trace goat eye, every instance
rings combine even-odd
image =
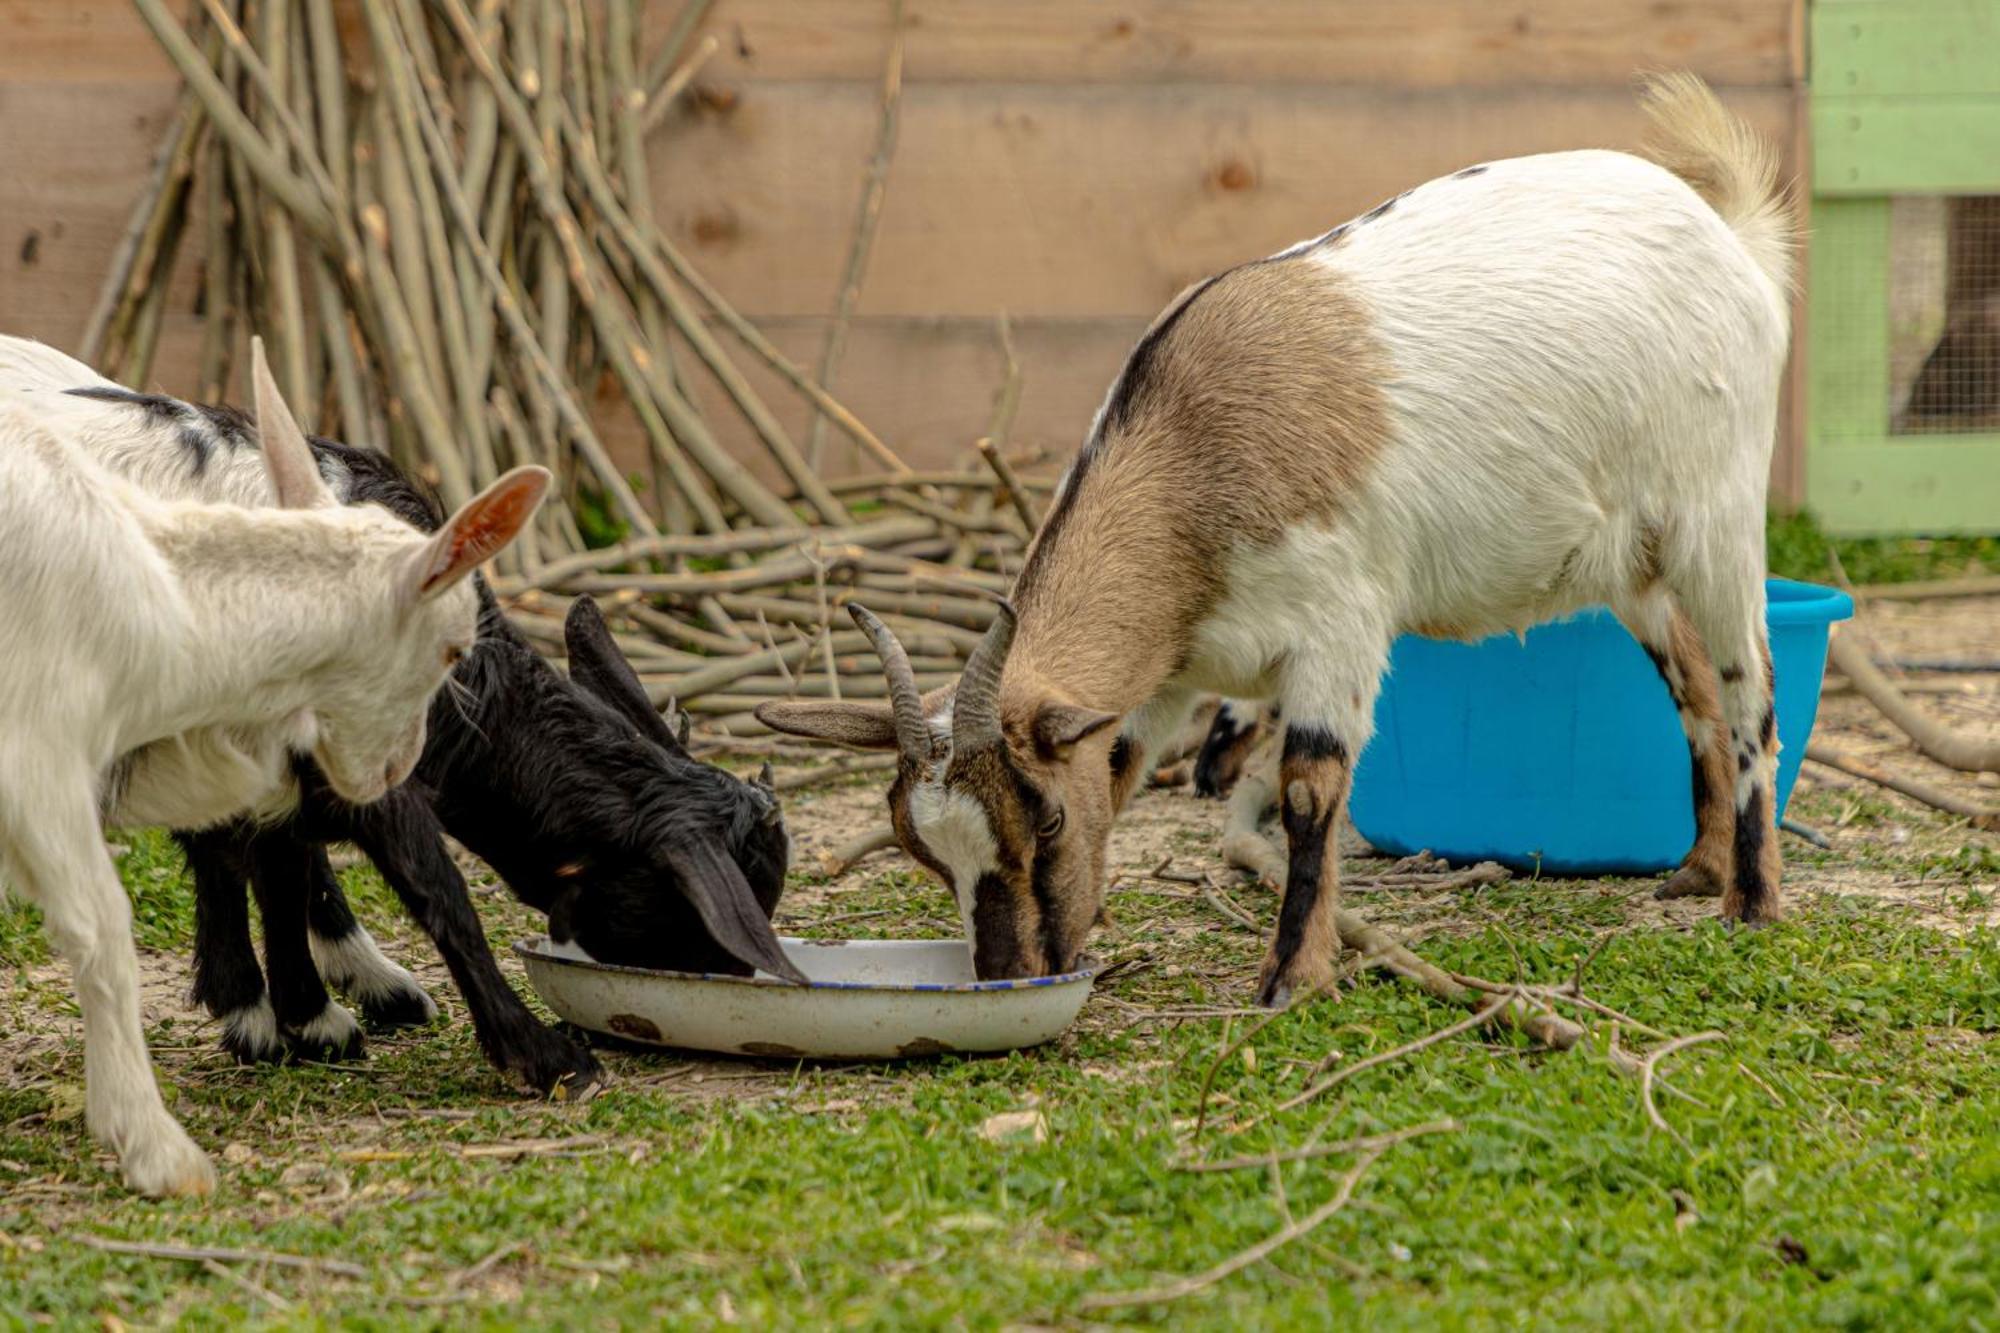
[[[448,645],[445,649],[443,655],[444,664],[448,669],[455,666],[464,658],[466,650],[462,647],[457,645]]]
[[[1038,837],[1045,841],[1053,839],[1060,833],[1064,826],[1064,811],[1058,808],[1044,820],[1038,830]]]

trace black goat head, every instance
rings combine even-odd
[[[571,681],[632,725],[657,759],[653,773],[633,776],[648,790],[634,795],[632,814],[640,828],[623,830],[620,842],[644,848],[662,878],[669,878],[719,950],[704,950],[694,941],[675,962],[688,970],[733,971],[729,959],[802,984],[806,980],[785,955],[768,920],[782,891],[789,849],[780,806],[765,774],[750,783],[692,758],[685,747],[685,722],[677,731],[655,708],[638,677],[617,646],[594,600],[584,596],[573,602],[564,626]],[[582,873],[551,909],[551,936],[577,939],[588,952],[606,963],[658,957],[658,931],[671,925],[659,919],[659,886],[621,883],[629,877]]]

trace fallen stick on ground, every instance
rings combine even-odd
[[[2000,595],[2000,575],[1891,584],[1864,585],[1851,590],[1860,598],[1868,600],[1930,600],[1944,598]]]
[[[1416,1137],[1456,1131],[1463,1127],[1458,1121],[1447,1119],[1412,1126],[1393,1132],[1358,1137],[1332,1143],[1322,1143],[1294,1149],[1205,1161],[1178,1163],[1176,1169],[1190,1173],[1211,1173],[1253,1168],[1263,1168],[1286,1163],[1354,1152],[1381,1150]]]
[[[72,1232],[72,1236],[82,1244],[107,1252],[200,1263],[204,1261],[255,1263],[320,1271],[351,1278],[366,1279],[368,1271],[358,1264],[345,1261],[271,1251],[207,1247],[189,1247],[163,1243],[122,1241],[85,1232]]]
[[[1653,1097],[1653,1088],[1660,1062],[1676,1053],[1693,1046],[1727,1039],[1727,1034],[1719,1031],[1707,1031],[1670,1040],[1640,1058],[1639,1065],[1641,1100],[1650,1123],[1666,1134],[1685,1150],[1692,1151],[1686,1139],[1667,1122],[1659,1111]]]
[[[822,852],[819,858],[819,869],[825,876],[834,877],[843,874],[872,853],[897,846],[897,840],[893,828],[885,826],[866,833],[834,849]]]
[[[861,755],[841,759],[829,764],[780,774],[774,780],[773,789],[780,792],[799,790],[858,773],[882,771],[895,768],[897,757],[889,755]]]
[[[1940,811],[1966,818],[1976,827],[1986,830],[2000,829],[2000,808],[1987,807],[1930,786],[1895,775],[1830,749],[1822,744],[1810,744],[1806,754],[1808,760],[1889,789]]]
[[[1387,1148],[1366,1149],[1356,1163],[1343,1175],[1333,1197],[1313,1211],[1203,1273],[1158,1286],[1122,1292],[1095,1293],[1084,1297],[1079,1307],[1088,1310],[1111,1309],[1170,1302],[1202,1290],[1262,1260],[1289,1243],[1307,1235],[1347,1205],[1359,1180]]]
[[[203,1259],[200,1264],[205,1271],[237,1287],[254,1298],[266,1302],[276,1310],[289,1311],[293,1308],[293,1303],[281,1296],[224,1264],[211,1259]]]
[[[1278,1105],[1277,1111],[1290,1110],[1316,1098],[1340,1083],[1369,1069],[1382,1065],[1487,1024],[1499,1015],[1500,1011],[1518,997],[1511,994],[1503,994],[1467,1018],[1392,1049],[1368,1057],[1346,1066]],[[1330,1054],[1322,1059],[1312,1072],[1317,1076],[1329,1068],[1339,1056]]]
[[[1947,766],[1968,772],[2000,772],[2000,742],[1967,736],[1953,730],[1915,707],[1875,664],[1864,638],[1850,629],[1834,636],[1828,654],[1833,665],[1928,757]]]
[[[1833,842],[1823,833],[1814,827],[1788,817],[1779,821],[1780,830],[1788,832],[1821,849],[1832,849]]]

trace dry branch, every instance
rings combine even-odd
[[[1943,812],[1966,818],[1976,827],[1986,830],[2000,829],[2000,808],[1986,806],[1927,785],[1890,773],[1834,750],[1822,743],[1811,743],[1805,757],[1811,761],[1891,790]]]
[[[1873,661],[1866,640],[1850,628],[1833,636],[1829,652],[1831,662],[1850,682],[1918,747],[1926,756],[1949,767],[1968,772],[2000,772],[2000,742],[1963,735],[1942,724],[1913,705]]]

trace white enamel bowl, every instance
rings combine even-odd
[[[780,937],[785,953],[811,981],[807,986],[792,985],[760,972],[753,977],[655,971],[560,957],[543,937],[515,944],[531,983],[557,1015],[578,1026],[648,1045],[777,1058],[895,1059],[955,1052],[996,1052],[1037,1045],[1058,1036],[1076,1016],[1091,989],[1097,966],[1059,976],[997,981],[975,980],[969,948],[962,940],[820,941]]]

